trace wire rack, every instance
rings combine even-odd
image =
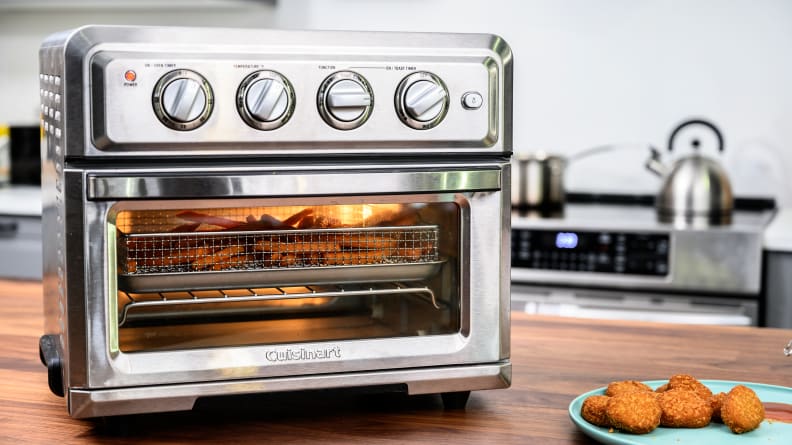
[[[275,230],[136,234],[121,234],[119,240],[119,267],[122,275],[138,275],[171,273],[276,270],[292,268],[320,268],[324,267],[399,264],[418,264],[438,261],[438,226],[315,229],[307,230]]]
[[[380,283],[368,286],[345,286],[339,285],[315,287],[305,286],[298,288],[285,288],[278,287],[262,289],[237,289],[217,292],[220,296],[207,296],[207,293],[197,292],[161,292],[154,294],[139,295],[128,293],[120,293],[127,302],[120,307],[119,319],[119,326],[124,326],[139,310],[152,309],[166,309],[190,306],[206,306],[220,304],[229,304],[262,301],[329,298],[363,296],[386,295],[414,295],[424,300],[436,309],[440,309],[434,293],[430,288],[398,283]],[[138,318],[144,319],[148,316],[143,312]]]

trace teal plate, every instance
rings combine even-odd
[[[635,435],[618,431],[610,433],[608,428],[592,425],[582,418],[580,413],[583,402],[588,396],[604,394],[604,387],[579,395],[569,404],[569,414],[571,419],[584,434],[603,444],[625,445],[678,445],[687,444],[750,445],[754,444],[773,445],[792,444],[792,423],[764,420],[758,429],[744,434],[734,434],[724,424],[712,422],[708,427],[696,429],[665,428],[659,427],[650,433],[642,435]],[[744,385],[754,390],[762,402],[771,402],[792,404],[792,388],[754,383],[716,380],[701,380],[705,385],[711,389],[713,393],[727,392],[736,385]],[[668,381],[655,380],[643,382],[654,389]]]

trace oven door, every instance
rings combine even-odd
[[[84,174],[85,272],[86,384],[89,389],[337,373],[435,366],[492,363],[508,358],[508,206],[502,188],[508,167],[502,163],[428,170],[407,166],[360,169],[301,168],[297,170],[255,168],[88,171]],[[82,365],[72,364],[70,372],[80,372]]]

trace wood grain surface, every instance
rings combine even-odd
[[[532,316],[519,313],[512,314],[512,342],[513,384],[510,389],[474,392],[465,411],[444,411],[438,396],[405,396],[397,394],[355,394],[328,392],[251,396],[201,401],[193,412],[132,416],[121,424],[99,420],[75,420],[68,417],[64,399],[52,395],[47,388],[45,369],[38,360],[37,343],[43,325],[40,282],[0,281],[0,443],[40,444],[105,443],[135,444],[150,443],[270,443],[286,444],[312,442],[348,444],[407,443],[455,444],[592,444],[570,421],[566,410],[573,397],[619,379],[663,379],[674,373],[688,372],[700,378],[753,381],[792,387],[792,358],[785,357],[781,350],[792,337],[792,330],[671,325],[615,321],[598,321]]]

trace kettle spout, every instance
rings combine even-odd
[[[649,148],[651,153],[649,158],[645,161],[645,166],[648,170],[661,177],[667,173],[667,168],[661,161],[661,156],[658,150],[650,146]]]

